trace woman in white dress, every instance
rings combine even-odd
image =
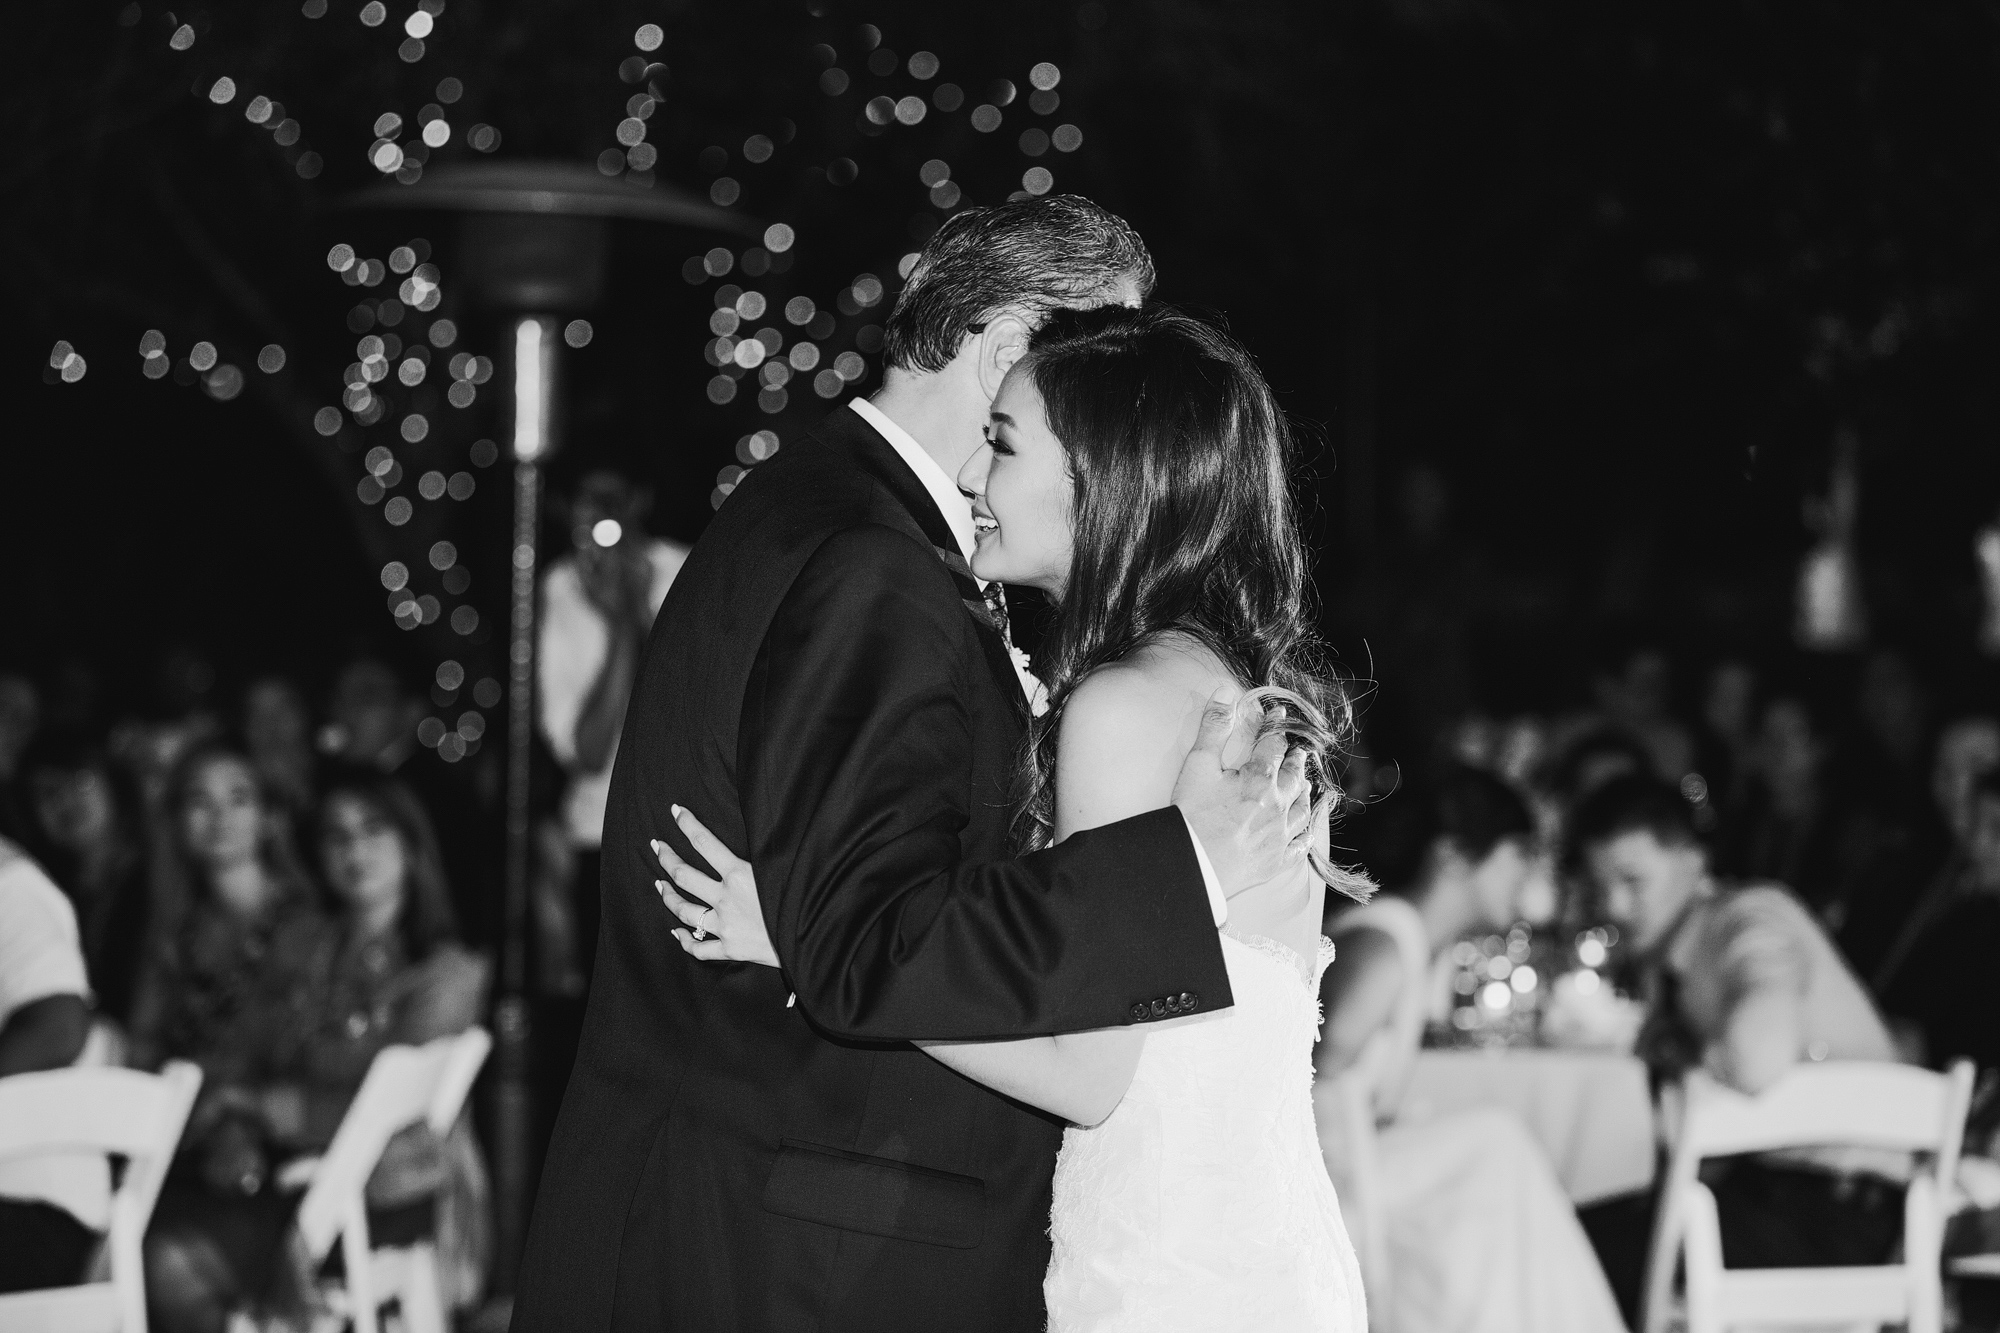
[[[1316,784],[1318,836],[1289,883],[1246,910],[1232,906],[1222,945],[1235,1005],[1227,1010],[1093,1032],[983,1043],[920,1043],[929,1054],[970,1078],[1071,1121],[1055,1168],[1046,1297],[1052,1331],[1363,1333],[1368,1325],[1358,1269],[1317,1143],[1310,1100],[1319,975],[1332,951],[1318,933],[1326,884],[1360,896],[1367,881],[1328,863],[1325,822],[1339,790],[1326,774],[1352,719],[1347,698],[1312,659],[1305,566],[1288,495],[1288,431],[1267,386],[1244,351],[1215,328],[1169,309],[1055,312],[995,396],[986,443],[958,477],[973,499],[979,579],[1040,587],[1058,608],[1045,656],[1050,704],[1025,749],[1017,828],[1023,851],[1170,803],[1178,770],[1199,739],[1213,745],[1236,715],[1258,719],[1225,747],[1225,763],[1239,763],[1262,731],[1283,730]],[[743,921],[700,945],[676,934],[697,957],[776,963],[757,910],[704,910],[661,884],[664,898],[685,923]],[[723,880],[711,880],[664,853],[674,884],[705,904],[755,890],[746,867],[681,811],[675,817]]]
[[[1405,885],[1338,914],[1328,928],[1341,953],[1322,983],[1328,1019],[1317,1057],[1322,1141],[1334,1176],[1351,1195],[1353,1126],[1345,1122],[1361,1102],[1377,1122],[1373,1179],[1386,1236],[1362,1238],[1384,1260],[1369,1293],[1376,1333],[1618,1333],[1624,1327],[1608,1284],[1572,1207],[1534,1138],[1515,1116],[1499,1108],[1454,1113],[1415,1123],[1397,1122],[1430,1006],[1435,958],[1464,936],[1505,930],[1518,918],[1518,899],[1531,867],[1533,824],[1521,799],[1496,776],[1460,768],[1444,776],[1434,792],[1401,797],[1422,810],[1421,862]],[[1361,1097],[1329,1095],[1338,1080],[1355,1080]]]

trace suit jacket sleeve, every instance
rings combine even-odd
[[[834,535],[808,561],[769,628],[745,700],[737,777],[746,834],[773,943],[806,1016],[828,1034],[857,1040],[976,1039],[1086,1030],[1151,1018],[1155,998],[1190,996],[1203,1011],[1232,1003],[1217,931],[1185,821],[1172,807],[1075,835],[1060,846],[1014,860],[961,865],[960,836],[971,815],[972,733],[965,697],[971,673],[987,671],[949,577],[930,552],[891,528],[865,527]]]

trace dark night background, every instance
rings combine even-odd
[[[467,646],[440,623],[409,635],[392,626],[375,570],[447,536],[463,551],[487,626],[499,623],[505,484],[492,468],[469,504],[426,505],[403,531],[354,498],[365,449],[394,439],[390,424],[320,439],[311,414],[338,400],[353,296],[323,258],[336,240],[378,257],[414,235],[432,238],[463,348],[496,355],[499,329],[455,305],[452,224],[438,217],[344,211],[342,197],[381,178],[364,160],[376,113],[413,115],[447,74],[466,88],[437,161],[471,157],[465,127],[497,126],[499,154],[589,161],[608,145],[634,87],[618,75],[640,23],[664,25],[662,103],[649,125],[661,180],[705,192],[704,147],[723,145],[746,213],[798,228],[797,264],[761,289],[821,302],[865,271],[889,282],[932,208],[917,168],[943,158],[971,203],[1003,198],[1033,164],[1132,219],[1154,248],[1164,298],[1224,311],[1300,421],[1328,634],[1396,712],[1397,609],[1413,582],[1455,579],[1479,667],[1474,701],[1494,710],[1541,706],[1574,683],[1594,638],[1637,625],[1686,654],[1784,643],[1810,499],[1822,493],[1838,432],[1859,440],[1861,548],[1876,630],[1942,658],[1966,656],[1978,608],[1970,542],[1996,509],[1994,177],[2000,133],[1996,6],[1639,6],[1427,0],[1294,4],[611,3],[449,0],[420,62],[397,59],[404,8],[369,29],[350,0],[311,20],[294,5],[230,1],[174,10],[146,1],[33,7],[12,17],[0,201],[8,427],[0,516],[4,656],[51,671],[72,656],[94,661],[112,693],[142,692],[151,661],[176,642],[213,656],[229,680],[269,665],[322,684],[338,654],[369,638],[388,642],[417,676]],[[716,475],[746,431],[796,432],[826,406],[800,380],[783,415],[706,401],[700,352],[715,282],[690,287],[680,265],[718,241],[622,222],[592,343],[564,356],[570,418],[554,484],[608,461],[658,488],[657,530],[698,537]],[[161,329],[174,359],[208,338],[248,381],[233,402],[140,373],[139,338]],[[472,440],[501,434],[494,382],[468,411],[439,408],[407,471],[463,468]],[[866,135],[863,103],[953,82],[968,92],[963,109]],[[936,78],[870,74],[868,24],[896,57],[936,52]],[[285,148],[242,114],[252,93],[281,100],[303,137]],[[1029,160],[1017,136],[1064,122],[1083,129],[1082,148]],[[966,114],[1002,78],[1019,89],[997,134],[975,133]],[[1054,113],[1031,111],[1027,73],[1040,60],[1062,70]],[[44,369],[57,338],[88,359],[85,378],[65,384]],[[1413,539],[1406,514],[1427,496],[1443,545]],[[840,97],[822,92],[823,42],[854,82]],[[254,370],[257,347],[275,341],[289,356],[279,376]],[[828,353],[845,348],[881,308],[842,322]],[[756,132],[781,141],[761,166],[739,151]],[[240,89],[227,106],[204,94],[224,74]],[[851,185],[826,176],[840,156],[860,166]],[[310,181],[294,165],[308,150],[325,162]]]

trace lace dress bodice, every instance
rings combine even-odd
[[[1311,1051],[1320,1021],[1317,979],[1333,955],[1333,944],[1322,938],[1310,985],[1293,950],[1273,940],[1224,936],[1223,948],[1235,1004],[1229,1009],[1151,1025],[1132,1085],[1115,1112],[1093,1129],[1067,1129],[1055,1172],[1051,1230],[1053,1253],[1045,1285],[1051,1333],[1109,1333],[1113,1330],[1293,1333],[1365,1333],[1367,1322],[1359,1272],[1317,1141],[1311,1098]]]

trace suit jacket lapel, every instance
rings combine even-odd
[[[990,668],[1024,725],[1031,716],[1021,682],[999,633],[986,616],[980,592],[963,559],[956,536],[928,490],[892,446],[865,419],[845,406],[828,416],[813,432],[823,441],[849,455],[861,469],[883,485],[906,512],[952,574],[969,615],[973,618]]]

